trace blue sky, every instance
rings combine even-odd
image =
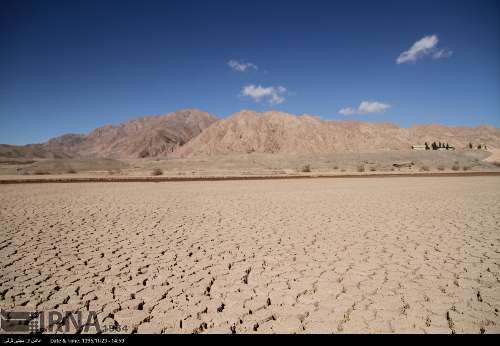
[[[102,125],[121,122],[133,117],[158,114],[185,108],[198,108],[223,117],[242,109],[268,110],[275,109],[296,114],[309,113],[327,119],[393,122],[403,127],[425,123],[474,126],[482,124],[500,125],[500,2],[481,0],[459,1],[356,1],[313,0],[255,1],[115,1],[111,0],[61,1],[16,1],[2,0],[0,8],[0,143],[22,144],[39,142],[64,133],[84,133]]]

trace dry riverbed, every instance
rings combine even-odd
[[[500,326],[500,177],[412,177],[357,179],[330,179],[145,183],[80,183],[0,185],[0,305],[4,309],[96,311],[102,324],[127,326],[129,332],[175,333],[210,332],[237,333],[390,332],[443,333],[499,333]]]

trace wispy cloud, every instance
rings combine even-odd
[[[239,61],[233,59],[227,62],[228,66],[234,71],[240,72],[244,72],[250,69],[258,70],[258,66],[250,62],[244,62],[243,60]]]
[[[358,107],[356,108],[349,107],[343,108],[337,113],[347,116],[357,114],[365,114],[378,113],[382,113],[391,108],[390,104],[374,101],[362,101]]]
[[[257,86],[251,84],[243,87],[241,93],[243,96],[247,96],[251,98],[256,102],[261,102],[263,99],[273,105],[278,104],[284,103],[285,99],[284,95],[286,94],[287,90],[284,86],[277,86],[263,87],[259,85]]]
[[[440,39],[435,35],[429,35],[431,36],[426,36],[421,39],[417,41],[411,46],[409,50],[402,52],[398,57],[395,63],[400,64],[410,62],[414,62],[423,57],[430,55],[435,59],[444,58],[448,57],[452,55],[452,51],[445,48],[438,49],[437,45]]]
[[[445,49],[441,49],[433,53],[432,57],[435,59],[445,58],[450,57],[453,53],[452,51]]]

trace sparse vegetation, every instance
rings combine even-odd
[[[420,170],[423,171],[430,171],[430,168],[428,166],[424,165],[425,166],[422,166]]]
[[[452,170],[456,171],[460,170],[460,166],[458,164],[454,164],[452,167]]]
[[[493,165],[497,167],[500,167],[500,162],[493,162]]]
[[[304,166],[303,166],[301,170],[303,172],[311,172],[311,168],[309,164]]]
[[[362,165],[361,165],[357,167],[357,172],[365,172],[365,167]]]
[[[370,171],[373,172],[377,170],[376,167],[370,167]]]
[[[445,149],[448,150],[454,150],[455,148],[455,147],[451,145],[450,146],[448,142],[442,142],[438,141],[440,142],[433,142],[430,148],[427,142],[425,142],[425,149],[428,150],[432,149],[433,150]]]
[[[441,165],[437,166],[437,169],[440,171],[444,171],[445,169],[445,167]]]
[[[154,176],[158,176],[163,175],[163,170],[160,169],[160,168],[156,168],[152,170],[151,175]]]
[[[336,170],[340,167],[337,166],[334,166],[333,169]]]
[[[32,173],[35,175],[50,175],[51,173],[49,171],[43,170],[36,170]]]
[[[78,172],[74,169],[68,169],[66,173],[71,174],[75,174]]]
[[[471,169],[471,167],[469,166],[463,166],[462,170],[463,168],[463,171],[467,171]]]

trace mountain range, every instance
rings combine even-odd
[[[206,112],[194,109],[188,109],[157,116],[149,116],[133,119],[117,125],[109,125],[98,128],[87,134],[67,134],[51,139],[44,143],[20,146],[0,144],[0,157],[10,158],[118,158],[171,157],[187,157],[253,153],[251,152],[294,154],[407,150],[413,145],[440,141],[447,143],[459,149],[466,148],[469,143],[486,145],[492,147],[500,148],[500,129],[491,126],[467,127],[453,127],[441,125],[417,125],[406,129],[390,123],[374,123],[358,121],[345,121],[323,120],[317,116],[305,115],[300,116],[274,111],[260,113],[249,110],[243,110],[221,120]]]

